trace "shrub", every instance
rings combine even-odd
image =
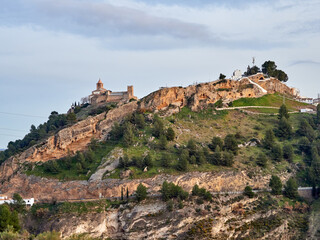
[[[234,135],[230,134],[229,134],[225,137],[224,142],[224,144],[223,149],[227,151],[231,151],[232,153],[236,155],[238,150],[238,144],[236,139]]]
[[[271,179],[270,180],[269,185],[271,189],[271,193],[275,195],[280,195],[282,192],[282,184],[280,178],[278,176],[272,175]]]
[[[170,127],[169,127],[166,132],[166,136],[168,141],[173,141],[175,137],[175,133],[173,129]]]
[[[265,154],[263,153],[259,153],[259,154],[256,160],[257,165],[258,165],[264,168],[267,166],[267,158]]]
[[[211,144],[209,144],[209,148],[213,151],[215,151],[218,145],[221,150],[223,146],[223,141],[220,137],[216,136],[212,138]]]
[[[274,145],[271,150],[271,153],[272,159],[278,162],[281,162],[283,157],[283,153],[282,149],[280,145]]]
[[[253,192],[251,187],[250,186],[246,186],[244,190],[244,194],[243,192],[244,195],[250,197],[248,198],[253,198],[254,196],[254,192]]]
[[[166,181],[163,182],[163,183],[160,191],[162,196],[162,200],[164,201],[168,201],[169,199],[176,198],[180,197],[180,200],[185,200],[188,196],[188,192],[184,191],[180,186],[176,185],[173,183],[169,183]]]
[[[284,188],[284,195],[289,198],[294,199],[296,199],[298,196],[298,186],[296,182],[293,178],[290,178],[286,183],[285,187]]]
[[[284,144],[283,150],[283,154],[284,160],[285,158],[288,162],[292,162],[293,158],[293,149],[292,145],[288,144],[286,144],[285,146]]]
[[[142,200],[146,199],[147,195],[147,189],[144,185],[140,183],[137,188],[136,193],[136,198],[138,202],[142,201]]]

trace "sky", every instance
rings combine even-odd
[[[289,76],[288,86],[299,88],[302,96],[316,97],[320,90],[320,77],[318,73],[320,65],[320,0],[152,0],[1,0],[0,21],[0,148],[6,148],[8,142],[21,138],[29,131],[31,124],[38,125],[46,121],[51,111],[66,112],[72,103],[90,94],[100,77],[106,88],[115,91],[126,90],[126,85],[133,85],[135,94],[140,98],[162,87],[169,86],[186,86],[198,82],[204,82],[216,80],[221,72],[229,77],[236,68],[245,71],[254,56],[259,67],[266,59],[275,61],[279,69],[284,70]]]

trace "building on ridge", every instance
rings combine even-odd
[[[132,99],[138,100],[136,96],[134,96],[133,86],[127,86],[127,91],[115,92],[105,89],[103,85],[103,83],[100,78],[96,85],[96,88],[89,97],[89,103],[93,105],[96,105],[104,103],[113,102],[124,102],[129,101]]]

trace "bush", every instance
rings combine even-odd
[[[293,158],[293,149],[292,145],[288,144],[286,144],[285,146],[284,144],[283,150],[283,154],[284,160],[285,158],[288,162],[292,162]]]
[[[286,139],[290,139],[292,135],[292,127],[288,120],[284,117],[279,120],[278,128],[276,130],[276,134],[279,138],[283,140]]]
[[[175,133],[173,129],[170,127],[169,127],[166,132],[166,136],[168,141],[173,141],[175,137]]]
[[[267,166],[267,158],[265,154],[263,153],[259,153],[259,154],[256,160],[257,165],[258,165],[264,168]]]
[[[280,195],[282,192],[282,184],[280,178],[278,176],[272,175],[271,179],[270,180],[269,185],[271,189],[271,193],[274,195]]]
[[[232,153],[236,155],[238,150],[238,144],[236,139],[234,135],[230,134],[229,134],[225,137],[224,142],[224,144],[223,149],[227,151],[231,151]]]
[[[192,195],[194,196],[198,196],[202,198],[203,200],[210,201],[212,200],[212,194],[204,188],[199,188],[199,187],[196,183],[196,186],[195,184],[192,190]],[[202,200],[202,202],[201,205],[203,202]]]
[[[170,199],[174,198],[178,198],[181,200],[185,200],[188,196],[188,192],[184,191],[180,186],[176,185],[173,183],[169,183],[166,181],[164,182],[163,183],[160,192],[161,192],[162,198],[163,201],[167,201]]]
[[[159,149],[163,150],[167,149],[167,145],[168,145],[167,139],[165,135],[161,135],[159,138],[159,144],[158,142]]]
[[[280,145],[274,145],[271,150],[271,153],[272,159],[278,162],[281,162],[283,157],[283,153],[282,149]]]
[[[169,168],[171,165],[172,160],[170,155],[166,153],[163,153],[161,159],[161,166],[165,168]]]
[[[266,149],[271,149],[275,142],[275,136],[273,130],[269,129],[266,131],[265,138],[263,140],[263,144]]]
[[[285,187],[284,188],[284,195],[289,198],[294,199],[296,199],[298,196],[298,186],[296,182],[293,178],[290,178],[286,183]]]
[[[246,186],[244,190],[244,194],[243,192],[244,195],[250,197],[248,198],[253,198],[254,196],[254,192],[253,192],[251,187],[250,186]]]
[[[147,189],[144,185],[140,183],[137,188],[136,193],[136,198],[138,202],[142,201],[142,200],[146,199],[147,195]]]
[[[209,148],[213,151],[215,151],[218,145],[221,150],[223,146],[223,141],[220,137],[216,136],[212,138],[211,144],[209,144]]]

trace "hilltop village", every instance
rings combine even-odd
[[[229,79],[222,74],[215,81],[190,85],[186,87],[171,87],[161,88],[140,99],[134,95],[133,86],[128,86],[127,91],[117,92],[105,88],[100,78],[95,88],[82,104],[75,104],[67,114],[51,113],[48,121],[32,129],[24,139],[9,143],[8,149],[0,153],[0,210],[9,212],[15,221],[16,230],[20,227],[31,234],[54,234],[65,239],[76,239],[74,235],[100,239],[262,239],[268,237],[276,239],[305,239],[306,234],[317,236],[317,215],[313,215],[311,204],[319,197],[319,170],[320,143],[318,139],[320,122],[320,108],[302,101],[297,89],[291,88],[284,83],[289,79],[282,71],[273,68],[272,73],[258,71],[254,65],[243,74],[237,69]],[[19,210],[21,225],[15,216]]]

